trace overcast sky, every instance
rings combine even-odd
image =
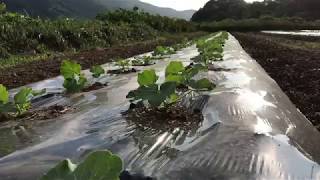
[[[203,7],[205,3],[209,1],[210,0],[141,0],[141,1],[153,4],[157,6],[164,7],[168,7],[173,8],[178,10],[182,10],[193,9],[197,10],[202,7]],[[260,0],[246,0],[247,2],[258,1],[262,1]]]

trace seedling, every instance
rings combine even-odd
[[[173,48],[169,47],[157,46],[152,55],[155,56],[163,56],[173,54],[175,53],[175,50]]]
[[[130,92],[127,96],[127,98],[129,98],[133,101],[145,101],[151,105],[152,107],[156,107],[165,106],[165,105],[170,103],[171,102],[171,98],[170,97],[174,95],[176,90],[176,83],[174,82],[168,82],[161,84],[156,84],[157,81],[159,77],[156,75],[155,70],[151,69],[152,70],[146,70],[141,73],[138,74],[138,78],[139,88],[135,90]]]
[[[97,65],[98,66],[93,66],[90,68],[90,72],[91,72],[93,77],[95,78],[99,78],[101,75],[105,73],[105,71],[101,66]]]
[[[143,58],[137,59],[132,60],[132,65],[135,66],[145,66],[152,65],[153,63],[153,58],[149,56],[144,56]]]
[[[0,112],[1,114],[5,114],[6,116],[11,113],[17,116],[19,116],[23,114],[28,111],[31,107],[31,99],[36,96],[46,93],[45,89],[44,89],[40,91],[36,91],[32,90],[32,88],[23,87],[14,97],[14,101],[12,102],[9,101],[9,93],[6,88],[6,87],[1,84],[0,85]]]
[[[119,59],[118,61],[117,59],[116,65],[120,67],[122,71],[123,72],[128,71],[130,65],[130,61],[125,59]]]
[[[192,92],[196,92],[208,90],[211,90],[216,86],[208,80],[204,78],[199,80],[192,79],[199,71],[204,70],[204,66],[200,65],[191,66],[187,68],[183,66],[182,62],[172,61],[166,68],[166,81],[163,83],[157,85],[158,77],[153,69],[144,71],[138,74],[138,78],[139,88],[130,92],[127,96],[132,102],[147,102],[147,104],[154,108],[165,108],[169,105],[175,104],[179,100],[186,96],[188,94]],[[183,85],[189,89],[186,91],[179,91],[178,86]]]
[[[207,41],[203,39],[197,41],[197,47],[200,53],[200,59],[204,64],[208,64],[212,62],[213,61],[218,61],[222,60],[223,56],[222,55],[223,51],[223,47],[227,38],[228,38],[228,33],[226,32],[221,32],[221,35],[212,39],[212,40]]]
[[[64,78],[64,83],[63,85],[66,89],[68,93],[72,93],[79,92],[85,87],[87,80],[81,72],[81,65],[76,63],[76,62],[69,60],[64,60],[62,63],[60,70],[61,73]]]
[[[187,89],[200,90],[212,90],[215,86],[215,85],[205,78],[199,80],[195,80],[192,78],[200,72],[200,71],[204,71],[208,68],[207,67],[200,64],[196,64],[188,67],[186,69],[183,65],[182,62],[177,61],[173,61],[166,67],[165,74],[166,78],[165,81],[168,82],[175,82],[179,85],[183,85],[184,86],[189,88]]]

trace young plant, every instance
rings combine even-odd
[[[13,102],[9,102],[9,93],[6,88],[6,87],[1,84],[0,85],[0,112],[1,114],[5,114],[7,116],[8,113],[12,113],[19,116],[26,112],[27,111],[31,108],[31,99],[36,96],[46,93],[45,89],[38,91],[33,91],[32,88],[23,87],[14,97],[14,101]]]
[[[101,66],[97,65],[96,66],[92,66],[90,69],[90,73],[91,72],[93,77],[95,78],[99,78],[101,75],[105,73],[105,71]]]
[[[168,82],[175,82],[179,85],[183,85],[184,86],[189,88],[187,89],[200,90],[212,90],[215,86],[215,85],[205,78],[198,80],[193,79],[195,75],[197,75],[200,71],[204,71],[208,68],[207,67],[200,64],[198,64],[192,65],[186,68],[183,66],[182,62],[177,61],[173,61],[166,67],[165,74],[166,78],[165,81]]]
[[[206,40],[202,39],[198,41],[197,42],[197,47],[200,53],[200,61],[204,63],[204,64],[208,64],[212,62],[213,61],[219,61],[223,59],[223,54],[222,56],[223,51],[223,47],[225,43],[226,39],[228,39],[228,33],[226,32],[221,32],[221,35],[210,40]]]
[[[17,110],[18,115],[20,115],[26,112],[27,111],[31,108],[31,100],[34,95],[33,94],[33,90],[30,88],[22,88],[14,97],[14,101],[15,107]]]
[[[139,88],[135,90],[129,92],[127,96],[131,102],[147,102],[151,107],[156,108],[165,108],[169,105],[175,104],[179,99],[192,92],[211,90],[216,86],[205,78],[198,80],[191,79],[200,71],[205,69],[205,67],[201,65],[196,65],[185,68],[182,63],[183,62],[173,61],[166,68],[166,81],[160,85],[156,83],[159,77],[156,75],[155,70],[146,70],[138,74],[138,78]],[[179,91],[178,86],[182,85],[186,87],[188,91]]]
[[[128,70],[130,65],[130,61],[125,59],[119,59],[118,61],[117,59],[116,65],[120,67],[123,73],[124,72]]]
[[[175,95],[176,87],[176,83],[174,82],[166,82],[162,84],[156,84],[157,81],[159,77],[156,75],[155,70],[151,69],[152,70],[146,70],[138,74],[138,78],[139,88],[128,93],[127,98],[131,99],[131,101],[145,101],[149,103],[152,107],[157,107],[164,106],[169,103],[170,103],[172,99],[171,98]]]
[[[87,80],[81,72],[81,65],[76,63],[76,62],[68,60],[64,60],[62,63],[60,70],[61,73],[64,78],[64,83],[63,85],[66,89],[68,93],[72,93],[79,92],[85,87]]]
[[[143,58],[139,59],[132,60],[132,65],[135,66],[145,66],[152,65],[153,63],[153,58],[149,56],[144,56]]]
[[[12,103],[9,102],[9,93],[6,88],[6,87],[1,84],[0,85],[0,114],[5,114],[6,116],[6,114],[11,112],[15,112],[16,110]]]
[[[173,54],[175,53],[175,50],[173,48],[169,47],[157,46],[153,53],[153,56],[163,56]]]
[[[119,180],[119,176],[123,169],[123,163],[120,157],[117,156],[108,151],[97,151],[90,154],[85,160],[78,164],[74,164],[68,159],[61,162],[44,175],[40,180],[99,180]]]

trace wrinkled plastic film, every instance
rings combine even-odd
[[[125,168],[134,173],[139,173],[162,180],[175,180],[244,179],[320,179],[320,145],[320,134],[296,108],[275,82],[266,73],[242,48],[236,39],[230,35],[225,46],[224,61],[216,62],[209,68],[215,70],[202,74],[217,84],[217,88],[208,94],[203,109],[204,120],[201,125],[187,132],[177,129],[171,132],[167,132],[155,129],[139,128],[133,123],[125,119],[120,113],[128,109],[129,102],[125,98],[127,93],[138,86],[136,82],[136,74],[122,75],[109,78],[109,86],[96,91],[52,99],[50,103],[65,101],[71,102],[77,107],[76,111],[41,125],[33,129],[41,137],[36,144],[11,154],[0,159],[0,177],[7,180],[16,179],[36,179],[62,159],[69,158],[76,160],[81,160],[90,152],[97,149],[108,149],[121,156],[125,163]],[[198,55],[196,47],[192,46],[172,55],[169,59],[179,59],[187,63],[193,57]],[[164,68],[169,61],[161,61],[148,69],[154,67],[162,80],[164,75]],[[42,88],[46,86],[40,82],[36,86]]]

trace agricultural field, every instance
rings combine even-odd
[[[80,0],[76,3],[72,0],[31,0],[27,3],[20,0],[0,1],[0,180],[204,180],[221,179],[320,180],[320,27],[319,3],[314,0],[281,0],[273,1],[269,0],[249,2],[244,0],[209,0],[197,10],[179,10],[168,2],[174,9],[158,6],[146,0],[118,1],[100,0],[94,1]],[[159,16],[158,12],[169,16]],[[82,9],[91,10],[83,13]]]
[[[285,35],[261,33],[234,33],[234,34],[243,46],[246,51],[268,72],[273,79],[275,79],[280,86],[293,102],[308,118],[319,130],[320,128],[320,85],[319,81],[320,71],[320,36]]]

